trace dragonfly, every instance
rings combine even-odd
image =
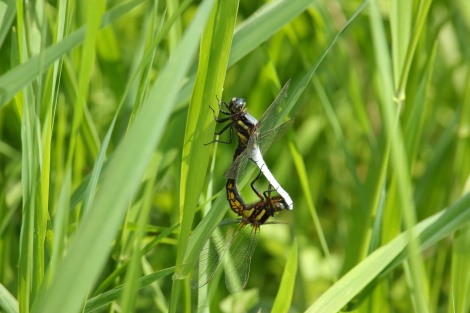
[[[288,81],[274,102],[268,109],[260,120],[258,128],[251,132],[245,147],[239,154],[234,156],[234,160],[229,168],[223,175],[228,179],[236,179],[244,172],[249,159],[253,161],[260,169],[273,188],[283,197],[288,205],[287,210],[293,210],[293,201],[289,195],[277,181],[271,172],[263,159],[263,155],[268,149],[272,143],[276,141],[292,126],[294,119],[292,118],[275,127],[273,121],[275,119],[274,114],[285,96],[290,81]]]
[[[226,124],[220,131],[213,134],[217,135],[221,135],[229,128],[229,141],[225,141],[216,139],[210,142],[205,144],[206,145],[216,142],[227,144],[233,143],[233,130],[235,130],[238,138],[238,145],[234,155],[234,159],[243,152],[246,148],[250,137],[253,132],[258,131],[262,133],[269,131],[269,135],[267,139],[271,139],[269,145],[274,138],[281,137],[274,135],[282,130],[284,134],[292,125],[293,119],[288,120],[281,124],[275,128],[274,127],[278,119],[277,118],[281,104],[286,96],[287,90],[290,84],[290,79],[284,86],[274,101],[265,112],[259,121],[246,111],[246,99],[234,97],[228,104],[224,101],[218,101],[219,111],[223,114],[229,116],[218,120],[214,110],[210,107],[213,112],[214,120],[218,123],[224,123],[230,120],[230,123]],[[223,110],[221,104],[224,104],[228,111]],[[264,135],[260,137],[264,142]]]
[[[289,195],[277,181],[270,171],[262,156],[268,149],[272,143],[276,141],[292,126],[294,119],[292,118],[276,126],[278,119],[279,109],[286,95],[290,83],[290,79],[284,86],[274,101],[265,112],[259,121],[245,111],[246,101],[242,98],[233,98],[227,106],[227,102],[219,101],[219,108],[222,103],[227,107],[228,111],[220,110],[223,114],[231,116],[221,119],[217,119],[213,110],[215,122],[220,123],[231,121],[223,127],[221,131],[214,133],[220,135],[230,128],[230,134],[229,141],[214,140],[208,144],[213,142],[217,142],[229,144],[232,143],[232,130],[236,129],[238,138],[238,145],[233,157],[234,161],[224,175],[228,179],[237,179],[246,169],[247,160],[250,159],[262,170],[266,178],[277,192],[288,202],[288,210],[293,210],[293,202]]]
[[[226,185],[227,197],[232,208],[241,217],[238,219],[224,219],[218,226],[205,244],[195,264],[191,280],[191,286],[194,290],[207,284],[213,277],[226,255],[228,260],[224,263],[225,269],[225,280],[227,288],[230,293],[236,293],[244,289],[248,281],[252,255],[256,247],[259,238],[261,226],[267,224],[280,224],[276,222],[268,222],[268,219],[278,212],[286,209],[287,204],[281,196],[270,197],[274,190],[271,185],[262,195],[253,184],[263,176],[261,170],[259,174],[251,184],[253,190],[261,200],[250,205],[246,205],[238,190],[236,180],[229,179]]]

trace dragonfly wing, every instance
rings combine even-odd
[[[234,160],[229,168],[224,174],[224,177],[228,179],[237,179],[245,170],[247,165],[247,161],[251,158],[251,154],[259,143],[260,148],[262,155],[266,152],[272,144],[281,138],[293,124],[294,120],[295,119],[291,118],[272,129],[261,134],[258,140],[258,133],[256,132],[251,135],[247,144],[247,148]]]
[[[245,149],[232,163],[229,168],[228,168],[224,174],[224,177],[228,179],[234,179],[236,180],[239,176],[239,175],[245,171],[247,163],[249,158],[249,154],[247,150]],[[251,135],[250,138],[252,137]]]
[[[263,115],[260,120],[261,127],[260,128],[260,134],[272,128],[280,122],[282,118],[279,114],[279,109],[283,102],[286,97],[288,88],[290,84],[290,79],[284,86],[272,104],[268,108]]]
[[[205,244],[194,266],[191,278],[191,287],[194,289],[200,288],[209,282],[213,277],[220,264],[226,250],[232,243],[234,239],[234,235],[236,235],[239,229],[240,221],[238,220],[225,219],[219,224]]]
[[[268,150],[272,143],[278,140],[283,135],[287,132],[287,131],[293,124],[294,119],[292,118],[282,123],[276,127],[260,135],[257,131],[250,136],[247,146],[246,150],[244,152],[248,158],[252,159],[257,150],[261,151],[262,155]]]
[[[280,139],[292,126],[294,122],[294,118],[285,121],[279,125],[261,134],[258,140],[259,142],[260,149],[263,155],[268,150],[271,145],[272,144]]]
[[[259,227],[252,227],[251,225],[247,225],[240,229],[241,230],[236,239],[231,246],[228,259],[225,265],[225,280],[227,288],[230,293],[237,293],[244,289],[248,280],[250,269],[251,259],[257,244],[259,237]]]

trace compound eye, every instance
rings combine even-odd
[[[281,203],[277,202],[275,204],[274,202],[273,208],[275,211],[279,211],[283,209],[283,205]]]
[[[282,199],[282,201],[279,201],[273,202],[273,209],[276,211],[280,211],[289,209],[288,208],[288,206],[286,202]]]
[[[244,109],[246,105],[246,103],[244,99],[242,98],[233,98],[231,102],[232,107],[233,111],[238,112]]]

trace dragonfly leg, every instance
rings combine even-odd
[[[263,176],[261,170],[260,171],[260,172],[256,178],[251,182],[251,185],[250,183],[252,189],[257,195],[261,200],[262,201],[264,201],[265,200],[258,190],[256,188],[254,185],[254,183],[258,180]]]
[[[230,116],[225,118],[217,119],[217,117],[213,108],[209,106],[210,110],[211,109],[213,113],[214,119],[217,123],[222,123],[230,120],[233,118]],[[229,115],[231,114],[223,110],[221,110],[219,111],[223,113],[224,114]]]
[[[232,123],[230,123],[226,125],[218,132],[215,132],[214,135],[220,135],[225,132],[228,128],[232,126]],[[230,140],[230,144],[232,142],[231,138]],[[230,138],[232,137],[230,134]],[[232,128],[229,129],[232,130]],[[231,134],[231,131],[230,132]]]
[[[222,109],[221,104],[223,103],[228,110],[230,111],[228,104],[224,101],[219,100],[217,96],[216,97],[216,98],[218,102],[219,107],[219,111],[226,115],[230,115],[230,112],[228,112]]]
[[[229,132],[230,136],[229,137],[229,141],[227,142],[220,140],[216,139],[208,143],[203,144],[206,145],[208,145],[212,143],[217,142],[226,144],[230,144],[233,142],[232,139],[232,134],[233,130],[231,127],[232,123],[228,123],[230,124],[225,125],[223,129],[221,131],[213,133],[216,135],[220,135],[224,132],[230,127],[230,131]]]
[[[271,194],[273,191],[277,191],[277,189],[276,189],[271,185],[273,184],[269,184],[268,189],[268,190],[263,192],[263,194],[266,199],[270,199],[271,198]]]

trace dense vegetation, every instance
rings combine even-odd
[[[260,308],[265,312],[336,312],[342,309],[363,312],[469,312],[470,303],[470,179],[470,6],[466,0],[369,1],[281,0],[271,1],[203,0],[41,1],[0,1],[0,312],[193,312],[257,312]],[[221,271],[208,285],[196,291],[190,288],[191,269],[206,239],[224,216],[235,217],[228,209],[223,173],[231,163],[235,145],[207,145],[217,128],[209,106],[217,110],[217,97],[226,101],[235,96],[246,98],[248,111],[259,119],[288,79],[292,80],[279,122],[287,115],[296,119],[293,128],[264,155],[273,174],[294,199],[294,209],[270,220],[283,223],[262,226],[260,239],[252,260],[247,289],[231,296],[226,289]],[[239,181],[246,201],[257,201],[248,184],[257,173],[252,166]]]

